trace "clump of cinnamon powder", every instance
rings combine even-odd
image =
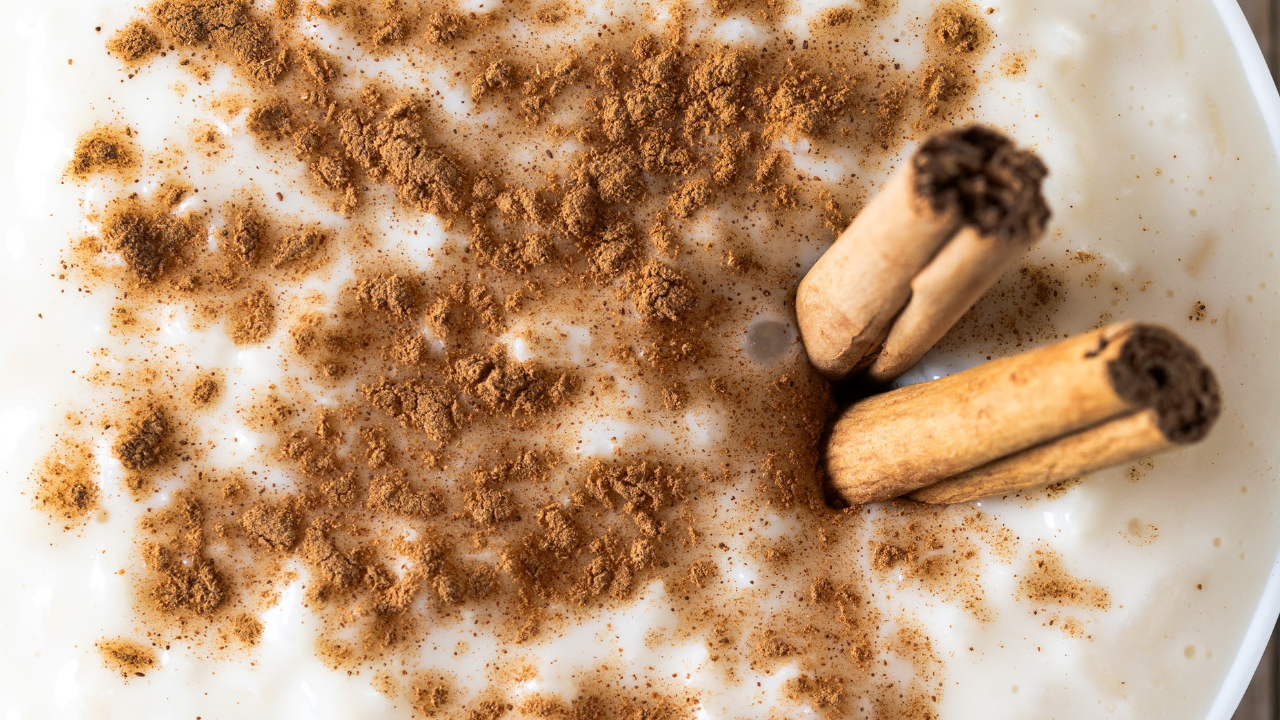
[[[142,21],[133,20],[109,39],[106,45],[107,50],[113,55],[127,63],[134,64],[144,62],[162,50],[162,46],[159,39],[151,29]]]
[[[36,473],[35,504],[51,516],[73,523],[81,522],[99,506],[100,492],[96,479],[97,465],[91,448],[78,442],[64,440],[42,460],[41,466]]]
[[[83,179],[96,172],[122,172],[135,168],[138,163],[138,154],[129,135],[133,131],[118,132],[106,129],[99,129],[85,134],[78,138],[70,167],[71,174],[78,179]]]
[[[104,666],[120,673],[122,677],[145,677],[146,672],[153,668],[156,663],[156,654],[152,647],[127,639],[119,638],[109,640],[105,639],[98,642],[96,647],[103,660]]]

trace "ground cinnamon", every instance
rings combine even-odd
[[[147,61],[162,49],[160,41],[153,31],[143,22],[136,20],[131,22],[112,36],[106,43],[106,48],[110,53],[126,63],[135,64]]]
[[[242,112],[260,150],[308,169],[296,190],[334,206],[349,222],[319,224],[276,211],[283,196],[249,187],[230,205],[194,193],[172,208],[161,198],[135,200],[138,232],[114,232],[68,257],[87,290],[128,291],[131,323],[116,332],[148,348],[160,308],[181,307],[209,330],[259,342],[284,356],[279,384],[261,388],[228,373],[219,389],[188,393],[200,372],[155,356],[154,390],[172,427],[152,479],[172,491],[155,519],[140,526],[145,567],[138,590],[142,623],[159,637],[243,647],[242,621],[279,601],[295,557],[322,635],[316,653],[329,666],[370,674],[414,653],[431,629],[476,616],[508,647],[537,644],[604,607],[623,607],[660,580],[693,643],[704,637],[714,664],[794,662],[815,681],[795,697],[822,698],[833,717],[859,702],[931,704],[925,686],[882,688],[862,680],[873,656],[896,653],[927,674],[933,661],[916,640],[886,628],[854,597],[871,597],[870,582],[852,567],[825,568],[832,590],[786,619],[767,617],[751,601],[725,608],[715,573],[749,560],[777,579],[801,575],[859,520],[828,513],[818,483],[817,447],[830,397],[784,327],[767,358],[737,352],[761,309],[787,317],[798,262],[832,237],[817,214],[836,226],[862,206],[862,179],[810,177],[793,162],[793,141],[823,153],[866,148],[868,164],[886,161],[925,113],[912,73],[861,51],[869,9],[841,28],[860,40],[815,35],[808,49],[777,39],[732,47],[691,39],[692,15],[660,28],[601,27],[597,44],[547,49],[505,39],[509,21],[567,29],[578,18],[572,5],[543,3],[474,16],[445,5],[418,16],[401,6],[307,3],[299,14],[354,40],[373,57],[440,63],[465,97],[480,78],[478,105],[489,127],[444,113],[439,97],[386,80],[360,82],[361,60],[303,40],[250,4],[189,1],[157,5],[152,28],[194,64],[225,63],[254,90],[218,107],[236,133]],[[379,681],[379,690],[439,713],[491,713],[514,703],[500,685],[469,698],[433,669]],[[243,469],[218,467],[187,453],[226,438],[181,433],[192,419],[241,422],[267,440]],[[811,536],[772,541],[717,518],[725,502],[822,528]],[[603,669],[581,675],[570,711],[623,715],[641,706],[605,683]],[[608,451],[582,450],[585,422],[622,420],[630,413],[673,439],[606,434]],[[782,31],[786,4],[748,2],[735,9]],[[656,679],[646,712],[667,701],[690,708],[688,689]],[[101,385],[123,401],[142,395],[140,380],[108,379]],[[742,531],[744,556],[712,546],[706,537]],[[890,86],[901,90],[893,114],[863,115]],[[691,437],[713,410],[717,431],[704,448]],[[238,56],[234,35],[248,36],[266,26],[254,52]],[[157,231],[173,217],[191,230],[186,240]],[[754,649],[771,637],[791,655],[762,657]],[[393,213],[404,243],[382,236]],[[935,591],[972,593],[936,578]],[[496,662],[495,678],[520,670]],[[114,443],[124,427],[101,430]]]
[[[43,459],[36,473],[35,505],[51,516],[71,524],[83,522],[99,505],[101,493],[96,480],[97,466],[92,449],[76,442],[63,441]]]
[[[77,139],[70,170],[71,174],[78,179],[83,179],[96,172],[113,172],[118,173],[134,169],[138,163],[137,151],[130,136],[132,131],[126,128],[126,132],[120,133],[105,128],[89,132]]]
[[[119,438],[113,447],[113,451],[120,463],[128,470],[139,471],[150,469],[162,463],[168,454],[169,421],[163,408],[154,406],[147,409],[129,423],[120,434]]]
[[[104,639],[98,642],[96,646],[105,666],[120,673],[122,677],[145,677],[147,671],[151,670],[156,665],[156,654],[152,647],[127,639],[119,638],[110,640]]]

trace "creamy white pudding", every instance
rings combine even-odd
[[[1053,230],[903,382],[923,380],[1115,319],[1164,322],[1198,346],[1223,383],[1225,412],[1213,436],[1197,447],[1050,491],[936,512],[881,505],[845,514],[784,502],[743,468],[713,472],[750,454],[740,405],[716,403],[713,381],[734,367],[753,398],[781,374],[804,372],[785,296],[832,235],[823,228],[817,183],[833,189],[847,212],[877,187],[917,138],[864,154],[874,129],[853,123],[851,141],[784,133],[771,141],[797,168],[800,227],[766,227],[785,210],[710,202],[675,227],[681,254],[652,256],[696,274],[723,267],[720,294],[759,306],[727,311],[713,370],[675,366],[689,397],[670,406],[611,352],[621,333],[591,325],[592,317],[634,323],[634,298],[617,300],[632,316],[565,304],[574,291],[603,304],[613,288],[586,281],[509,320],[497,338],[514,358],[576,373],[579,393],[541,433],[520,444],[559,455],[557,485],[526,501],[527,524],[546,498],[572,506],[570,481],[597,460],[652,458],[653,449],[690,468],[687,508],[697,535],[663,534],[671,563],[621,597],[566,611],[551,602],[544,627],[524,638],[508,608],[415,606],[419,636],[370,660],[343,657],[332,611],[314,602],[315,571],[305,558],[247,558],[272,584],[255,600],[237,574],[235,610],[262,623],[257,645],[224,639],[225,618],[186,634],[147,606],[139,519],[173,505],[194,472],[240,472],[251,490],[286,493],[306,480],[279,460],[282,440],[260,411],[271,390],[310,411],[358,397],[353,378],[327,378],[292,355],[293,330],[306,312],[337,313],[353,283],[375,269],[443,274],[468,237],[462,227],[396,203],[390,188],[377,185],[344,217],[341,192],[319,186],[307,163],[247,131],[248,113],[263,91],[206,51],[176,50],[135,69],[106,54],[104,42],[141,13],[126,2],[10,7],[3,78],[5,243],[0,462],[6,470],[0,536],[9,581],[0,596],[5,717],[406,717],[434,710],[429,690],[443,676],[439,713],[540,711],[530,697],[572,705],[592,693],[645,712],[725,718],[841,713],[850,717],[1203,717],[1235,656],[1280,543],[1273,517],[1279,491],[1273,466],[1274,384],[1265,380],[1280,296],[1273,265],[1279,174],[1275,149],[1216,12],[1206,0],[1172,7],[1142,2],[1045,7],[1016,1],[976,8],[992,34],[976,62],[976,92],[944,121],[979,121],[1004,129],[1048,163]],[[256,201],[282,236],[313,223],[331,233],[330,254],[309,271],[270,277],[278,321],[251,342],[236,345],[232,312],[206,312],[209,299],[124,298],[124,260],[98,278],[71,267],[84,236],[101,236],[115,202],[135,191],[146,204],[178,176],[194,187],[175,211],[197,213],[215,254],[229,201]],[[348,74],[380,75],[388,97],[407,87],[438,99],[441,127],[471,128],[503,117],[431,48],[362,51],[341,23],[296,18],[294,32],[328,49]],[[208,371],[220,372],[222,390],[208,410],[169,409],[195,450],[175,452],[139,494],[112,449],[138,389],[179,398]],[[695,8],[686,42],[764,43],[774,33],[817,49],[844,29],[817,27],[828,5],[803,3],[792,9],[750,5],[718,15]],[[96,459],[100,504],[84,522],[57,521],[34,506],[43,459],[66,436],[87,444]],[[929,4],[905,2],[849,32],[855,45],[902,67],[856,82],[911,80],[929,60]],[[98,173],[81,182],[66,174],[77,138],[94,127],[128,128],[143,160],[133,177]],[[561,6],[568,24],[516,31],[581,44],[605,25],[663,26],[671,7]],[[498,164],[508,162],[566,176],[582,141],[568,134],[554,147],[517,133],[518,141],[476,151]],[[504,457],[484,436],[440,458],[443,488]],[[155,665],[125,681],[94,646],[120,637],[154,647]],[[455,562],[497,564],[499,533],[489,549],[460,541]],[[423,522],[381,518],[384,538],[421,539]],[[443,358],[448,339],[420,321],[430,358]],[[726,251],[767,266],[739,276]],[[483,16],[502,8],[472,2],[459,11]],[[841,597],[841,581],[856,585],[857,602]],[[389,258],[372,265],[365,239]],[[663,519],[680,528],[676,501]],[[227,290],[228,305],[255,288]]]

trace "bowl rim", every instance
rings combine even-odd
[[[1280,551],[1278,551],[1256,610],[1222,686],[1207,714],[1207,720],[1230,720],[1238,707],[1256,671],[1280,614]],[[1280,162],[1280,94],[1257,41],[1237,0],[1213,0],[1242,64],[1244,71],[1270,135],[1273,151]]]

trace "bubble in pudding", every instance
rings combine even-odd
[[[776,362],[785,355],[792,342],[792,332],[786,324],[775,320],[760,319],[750,325],[745,335],[743,345],[745,352],[751,359],[764,363]]]

